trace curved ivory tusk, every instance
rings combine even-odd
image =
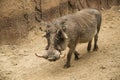
[[[68,39],[68,37],[66,33],[62,30],[62,33],[65,39]]]
[[[59,56],[62,58],[65,58],[66,55],[64,54]]]
[[[35,54],[36,56],[41,58],[45,57],[41,55],[41,56],[36,53]]]

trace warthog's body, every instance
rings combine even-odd
[[[70,67],[70,61],[72,53],[76,54],[75,55],[75,59],[78,59],[78,54],[76,50],[75,52],[76,45],[79,43],[84,43],[88,42],[88,46],[87,48],[88,52],[89,52],[91,48],[91,44],[93,37],[94,39],[94,49],[92,50],[96,51],[98,48],[97,44],[99,29],[100,31],[101,20],[101,16],[100,12],[94,9],[85,9],[83,10],[82,10],[74,14],[67,15],[52,21],[50,25],[48,25],[48,27],[46,31],[46,35],[48,43],[47,48],[46,48],[48,51],[48,56],[46,56],[47,59],[51,61],[56,60],[60,57],[58,56],[56,57],[54,52],[56,51],[60,51],[65,50],[65,49],[68,45],[69,49],[69,51],[67,57],[67,61],[65,65],[65,67]]]

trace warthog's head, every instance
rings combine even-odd
[[[59,27],[57,26],[59,25],[54,24],[50,23],[52,24],[47,25],[46,34],[45,36],[47,40],[47,44],[48,42],[46,49],[47,50],[44,56],[43,57],[50,61],[55,61],[59,59],[61,55],[61,51],[65,50],[67,46],[68,42],[68,38],[67,34],[66,34],[64,29]]]

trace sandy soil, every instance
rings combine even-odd
[[[80,54],[80,58],[78,61],[74,61],[73,57],[71,63],[71,67],[67,69],[64,69],[63,66],[66,60],[66,58],[63,58],[55,62],[50,62],[43,59],[39,58],[35,56],[35,53],[39,53],[43,50],[46,45],[46,39],[45,39],[41,37],[43,33],[44,32],[41,32],[37,29],[32,30],[29,35],[28,38],[28,40],[24,41],[24,44],[18,45],[4,45],[0,46],[0,80],[120,80],[120,7],[115,7],[110,10],[104,11],[102,11],[103,15],[103,21],[101,29],[99,36],[99,40],[98,45],[99,43],[99,49],[97,52],[93,52],[87,53],[86,49],[87,45],[88,44],[82,44],[77,46],[77,49]],[[63,52],[67,54],[67,50]]]

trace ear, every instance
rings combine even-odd
[[[46,29],[46,24],[48,24],[44,21],[41,21],[40,24],[41,25],[40,29],[41,31],[45,31]]]
[[[64,32],[66,29],[66,28],[65,24],[67,20],[68,19],[62,19],[58,21],[55,22],[57,23],[53,24],[59,29],[63,30]]]
[[[66,29],[65,24],[67,20],[68,19],[63,19],[60,24],[62,28],[63,31],[67,30]]]
[[[49,22],[41,21],[40,26],[41,24],[40,30],[46,32],[47,31],[50,26],[51,28],[51,23]]]
[[[61,24],[64,24],[67,20],[68,19],[62,19]]]

